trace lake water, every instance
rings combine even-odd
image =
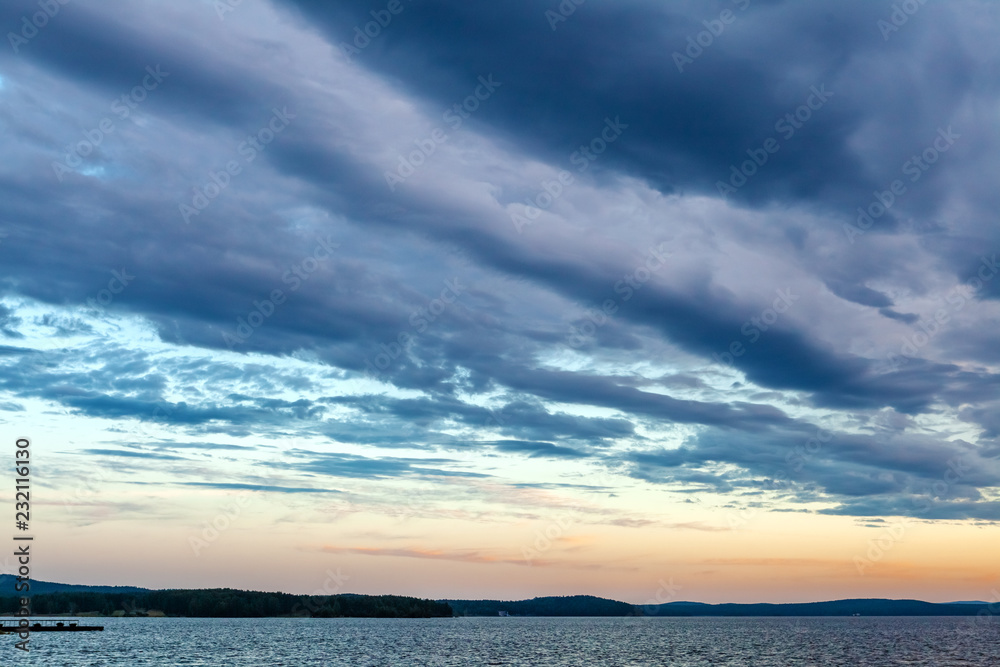
[[[106,625],[104,632],[70,634],[32,633],[30,655],[14,649],[15,636],[0,636],[0,664],[79,667],[118,666],[304,666],[348,665],[352,667],[505,665],[512,666],[753,666],[757,667],[870,666],[1000,666],[1000,623],[969,617],[864,617],[856,618],[509,618],[405,619],[93,619]]]

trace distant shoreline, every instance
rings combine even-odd
[[[460,617],[805,617],[900,616],[977,616],[986,619],[1000,618],[1000,603],[974,602],[932,603],[915,600],[856,599],[803,603],[721,603],[673,602],[651,605],[637,605],[588,595],[537,598],[515,601],[485,600],[430,600],[403,596],[343,594],[314,596],[227,589],[188,589],[154,590],[127,588],[74,586],[33,581],[43,591],[30,595],[31,617],[64,616],[97,617],[258,618],[433,618]],[[16,616],[21,606],[18,595],[0,595],[0,616]]]

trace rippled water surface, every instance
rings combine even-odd
[[[859,618],[469,618],[424,620],[374,619],[101,619],[105,632],[70,634],[41,633],[31,635],[30,655],[14,649],[15,636],[0,636],[1,665],[91,666],[206,665],[233,667],[273,665],[296,667],[319,665],[382,666],[440,665],[581,666],[781,666],[1000,666],[1000,624],[979,618]]]

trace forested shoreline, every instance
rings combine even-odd
[[[116,592],[77,590],[48,592],[31,596],[31,616],[115,616],[138,617],[152,616],[230,618],[297,617],[306,618],[430,618],[510,615],[530,617],[669,616],[978,616],[991,621],[1000,617],[1000,603],[971,603],[937,604],[914,600],[861,599],[792,604],[708,604],[689,602],[637,605],[591,596],[554,596],[515,601],[485,600],[429,600],[403,596],[343,594],[324,596],[311,596],[229,589],[159,590]],[[8,595],[0,597],[0,615],[15,616],[20,608],[20,597]]]
[[[135,593],[55,592],[31,596],[31,610],[33,615],[69,615],[140,616],[158,615],[192,617],[275,617],[290,616],[328,618],[343,617],[378,618],[417,618],[450,617],[454,612],[447,603],[394,595],[371,596],[347,594],[324,596],[310,596],[225,589],[205,589],[201,590],[164,590]],[[20,608],[19,598],[15,596],[0,597],[0,614],[15,615]]]

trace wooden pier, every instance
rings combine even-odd
[[[29,624],[25,626],[20,624],[20,619],[0,619],[0,634],[10,634],[26,630],[30,632],[72,632],[95,631],[104,631],[104,626],[81,625],[79,619],[29,619]]]

